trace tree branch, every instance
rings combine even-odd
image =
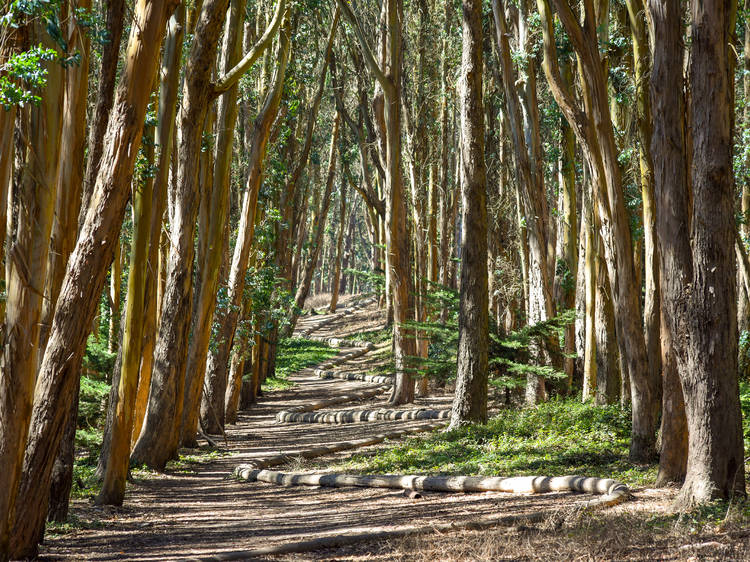
[[[586,136],[585,132],[589,125],[587,118],[577,105],[573,96],[566,86],[561,76],[557,55],[557,49],[555,43],[551,11],[548,0],[537,0],[538,7],[542,22],[544,50],[543,68],[549,85],[554,97],[564,114],[568,122],[573,129],[579,141],[583,143]],[[570,8],[566,6],[569,15],[573,17],[573,21],[580,35],[582,41],[582,31]],[[496,24],[497,32],[500,33],[496,16]],[[497,0],[492,0],[494,5]],[[571,30],[567,31],[571,36]]]
[[[365,63],[385,91],[391,91],[393,85],[378,64],[370,48],[361,25],[345,0],[335,0],[338,6],[352,27],[359,42]]]
[[[281,24],[282,18],[286,5],[286,0],[279,0],[276,11],[271,22],[265,32],[245,56],[230,70],[215,83],[213,95],[216,97],[224,93],[237,83],[242,76],[248,71],[261,55],[272,43],[273,39]]]

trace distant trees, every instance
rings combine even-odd
[[[747,16],[732,2],[691,2],[689,15],[679,3],[583,1],[579,8],[559,0],[463,2],[460,13],[452,2],[338,1],[331,6],[283,1],[206,0],[196,3],[137,1],[129,11],[123,1],[12,3],[0,29],[0,278],[0,490],[0,557],[34,555],[47,513],[64,518],[71,476],[81,365],[102,345],[120,354],[113,372],[101,377],[112,383],[100,467],[104,483],[98,502],[122,504],[130,461],[161,468],[201,434],[218,434],[258,397],[263,379],[274,374],[278,341],[293,332],[311,293],[331,293],[331,312],[343,293],[374,290],[393,329],[394,404],[403,404],[428,391],[429,362],[446,351],[432,335],[455,319],[441,288],[458,293],[454,425],[486,419],[488,380],[509,387],[510,369],[492,349],[507,334],[546,324],[575,305],[579,317],[561,339],[546,334],[539,345],[517,351],[520,362],[533,364],[516,396],[531,404],[555,394],[581,393],[581,399],[632,406],[631,458],[648,462],[660,454],[659,484],[686,479],[680,501],[689,505],[745,490],[738,389],[738,330],[746,329],[750,263],[747,259],[747,130],[749,83],[732,57],[742,51],[750,61]]]

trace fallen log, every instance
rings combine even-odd
[[[390,375],[374,375],[366,373],[358,373],[342,372],[320,368],[314,370],[314,372],[320,379],[336,379],[353,381],[354,380],[366,382],[393,384],[394,377]]]
[[[377,421],[445,419],[450,418],[451,410],[441,410],[420,408],[407,410],[380,409],[352,410],[341,410],[330,412],[310,412],[302,413],[284,412],[282,417],[277,414],[277,421],[288,423],[307,423],[340,424]]]
[[[359,392],[344,394],[329,399],[316,401],[305,405],[281,411],[276,414],[276,422],[287,422],[291,415],[299,413],[310,412],[331,406],[354,401],[368,399],[388,390],[391,387],[387,385],[379,385],[379,386]]]
[[[251,460],[250,462],[239,465],[233,470],[233,475],[238,478],[248,480],[244,476],[249,476],[255,469],[263,469],[284,464],[301,458],[310,459],[346,450],[360,448],[381,443],[387,440],[399,439],[405,436],[433,430],[444,425],[444,422],[433,422],[413,427],[375,435],[365,438],[354,440],[333,443],[290,453],[285,453]]]
[[[629,491],[626,485],[616,480],[573,475],[556,477],[536,476],[511,477],[451,476],[385,475],[362,475],[327,473],[287,473],[265,470],[243,471],[242,478],[249,481],[260,481],[287,486],[305,485],[327,487],[362,487],[444,492],[474,493],[481,492],[501,492],[519,494],[528,494],[558,492],[577,492],[601,495],[600,501],[610,506],[629,498]]]

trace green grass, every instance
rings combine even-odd
[[[336,355],[337,351],[324,343],[298,338],[288,338],[283,340],[279,344],[275,376],[267,378],[263,386],[263,390],[281,390],[293,387],[294,383],[288,380],[289,375],[305,368],[317,365]]]
[[[656,465],[639,465],[628,462],[628,449],[630,433],[630,413],[615,406],[600,407],[570,399],[549,402],[532,409],[510,409],[502,412],[485,426],[472,425],[452,431],[411,438],[405,442],[370,456],[356,455],[336,469],[368,473],[398,473],[488,475],[504,476],[577,474],[620,479],[631,486],[653,482],[656,472]]]

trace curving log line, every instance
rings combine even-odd
[[[330,412],[309,412],[303,413],[283,412],[281,419],[277,413],[277,422],[296,423],[344,424],[349,423],[380,421],[419,420],[446,419],[450,417],[451,409],[442,410],[420,408],[407,410],[380,409],[350,410],[341,410]]]
[[[300,333],[301,338],[308,338],[314,332],[334,322],[343,316],[350,315],[357,311],[359,309],[375,301],[372,297],[354,302],[346,308],[339,312],[334,313],[331,316],[320,321]]]
[[[399,439],[405,436],[432,430],[442,426],[445,422],[432,422],[415,427],[383,433],[360,439],[338,442],[302,450],[292,453],[286,453],[255,459],[236,467],[232,474],[241,479],[246,479],[245,475],[250,475],[253,470],[262,469],[287,463],[300,458],[310,459],[346,450],[360,448],[381,443],[387,440]]]
[[[339,355],[320,365],[319,369],[330,369],[330,368],[360,357],[366,354],[374,348],[374,345],[368,342],[366,346],[360,348],[341,355]]]
[[[265,470],[252,470],[242,472],[242,478],[248,481],[259,481],[286,486],[303,485],[329,487],[362,487],[462,493],[497,492],[524,494],[559,492],[578,492],[599,495],[602,504],[613,505],[629,498],[629,488],[617,480],[573,475],[557,477],[535,476],[513,477],[448,476],[386,475],[361,475],[326,473],[287,473]]]
[[[366,373],[345,373],[319,368],[314,371],[315,375],[322,379],[329,379],[354,380],[366,382],[377,383],[392,384],[394,377],[389,375],[373,375]]]
[[[276,417],[276,422],[286,422],[289,415],[315,411],[330,406],[350,402],[357,400],[361,400],[373,397],[391,388],[386,385],[379,385],[379,386],[363,391],[352,393],[339,395],[330,399],[313,402],[306,405],[293,408],[277,412]]]

